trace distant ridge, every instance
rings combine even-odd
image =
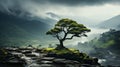
[[[116,29],[120,29],[120,15],[116,15],[118,16],[115,16],[107,20],[102,22],[102,23],[99,24],[99,27],[104,28],[109,28]]]

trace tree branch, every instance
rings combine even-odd
[[[56,34],[57,39],[60,40],[60,36],[59,38],[58,34]]]
[[[66,27],[66,31],[64,30],[63,30],[65,34],[63,40],[67,40],[66,39],[67,36],[71,27]],[[72,38],[67,38],[68,39],[72,39],[73,37],[72,35]]]
[[[65,27],[63,27],[63,31],[65,35],[64,36],[62,40],[64,41],[64,40],[68,39],[72,39],[74,36],[75,35],[71,36],[71,38],[66,38],[68,34],[71,27],[67,27],[69,28],[66,27],[66,32],[65,30]]]

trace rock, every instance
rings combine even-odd
[[[17,51],[19,49],[17,48],[6,47],[5,49],[9,51]]]
[[[30,57],[36,57],[36,55],[30,53],[26,53],[28,54],[25,54],[25,56]]]
[[[57,63],[62,63],[66,60],[64,59],[54,59],[54,62]]]
[[[80,66],[80,63],[76,61],[73,61],[73,60],[66,60],[66,59],[62,59],[62,58],[55,58],[55,57],[45,57],[40,60],[37,63],[41,65],[50,65],[50,67],[79,67]],[[45,67],[47,67],[45,66]],[[49,67],[49,66],[48,67]]]
[[[40,64],[40,67],[56,67],[51,64]]]
[[[85,64],[81,64],[81,67],[101,67],[103,66],[95,65]]]
[[[24,54],[32,53],[31,50],[22,50],[21,52]]]
[[[116,65],[112,66],[114,65],[107,65],[107,67],[120,67],[120,66]]]
[[[32,52],[32,54],[38,57],[40,56],[40,53],[34,52]]]
[[[68,67],[79,67],[80,65],[80,63],[76,61],[63,59],[54,59],[53,62],[55,63],[52,63],[56,66],[58,66],[63,67],[61,66]]]
[[[4,62],[5,63],[0,62],[0,67],[24,67],[26,66],[22,63],[16,63]]]
[[[52,64],[54,59],[54,57],[45,57],[41,58],[41,59],[37,61],[37,63],[42,64]]]
[[[41,67],[39,64],[33,63],[27,66],[25,67]]]
[[[16,56],[12,56],[8,57],[5,61],[0,62],[0,67],[24,67],[26,63],[25,62],[25,61]]]
[[[44,57],[40,60],[45,60],[49,61],[54,60],[55,57]]]
[[[15,52],[11,52],[11,54],[15,56],[22,57],[24,55],[21,53]]]
[[[53,61],[47,61],[43,60],[45,61],[42,61],[38,64],[53,64]]]
[[[42,49],[36,49],[35,52],[40,53],[42,52]]]
[[[25,64],[29,67],[103,67],[98,63],[98,59],[96,58],[92,58],[88,56],[83,53],[79,53],[79,54],[77,53],[73,54],[75,53],[70,53],[58,54],[51,52],[45,53],[44,51],[42,54],[41,50],[34,49],[22,48],[17,48],[11,49],[13,48],[8,48],[5,50],[0,50],[0,56],[3,58],[5,58],[1,60],[0,58],[0,61],[4,61],[5,62],[0,62],[0,67],[26,67],[24,66]],[[109,67],[118,67],[120,66],[115,66],[109,65]],[[85,59],[80,59],[83,58]],[[110,63],[112,63],[111,61]],[[76,60],[77,59],[79,60]],[[79,62],[80,61],[82,62]],[[17,66],[18,65],[20,66]]]

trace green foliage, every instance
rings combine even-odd
[[[103,44],[103,48],[105,48],[115,44],[114,40],[110,40],[104,43]]]
[[[64,31],[66,31],[66,33],[71,34],[81,34],[86,32],[90,32],[90,29],[86,28],[83,24],[78,24],[77,22],[70,19],[66,19],[68,18],[64,19],[61,19],[61,20],[57,22],[58,23],[54,25],[56,26],[45,34],[47,34],[54,35],[60,33]]]
[[[92,45],[98,48],[107,48],[111,47],[111,49],[114,45],[114,48],[120,48],[120,44],[119,46],[120,40],[120,31],[117,31],[113,29],[111,29],[107,32],[103,32],[105,33],[101,34],[99,38],[95,38],[92,40],[88,42],[87,43],[87,44]],[[86,43],[85,42],[85,44],[86,44]]]
[[[103,47],[106,48],[111,46],[116,45],[120,43],[119,40],[120,42],[119,38],[120,36],[120,31],[117,31],[113,29],[109,29],[111,30],[100,35],[102,36],[97,40],[101,42],[102,42]]]

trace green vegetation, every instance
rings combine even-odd
[[[57,24],[55,24],[55,27],[47,32],[46,34],[49,35],[53,35],[51,36],[55,37],[59,40],[60,44],[58,47],[58,49],[63,49],[64,47],[63,42],[66,40],[70,40],[74,38],[72,37],[77,37],[88,36],[84,33],[90,32],[90,29],[89,29],[82,24],[78,24],[76,21],[66,18],[67,19],[62,19],[57,22]]]
[[[58,50],[54,48],[45,48],[44,47],[43,52],[49,52],[47,53],[52,52],[56,54],[60,54],[71,53],[79,54],[79,50],[73,49],[66,49]]]
[[[48,39],[47,38],[45,35],[45,33],[48,29],[50,25],[46,24],[47,23],[42,22],[42,18],[41,21],[35,20],[30,20],[27,18],[23,17],[19,17],[15,15],[7,14],[3,12],[0,12],[0,47],[5,47],[14,46],[18,45],[16,46],[25,46],[31,44],[35,43],[34,42],[33,40],[38,40],[39,43],[39,41],[43,41],[46,39],[44,38]]]
[[[120,38],[119,39],[120,35],[120,31],[112,30],[111,28],[111,30],[102,34],[101,34],[99,38],[95,38],[88,42],[82,43],[80,44],[85,45],[89,45],[100,48],[109,48],[107,47],[112,46],[116,44],[119,44]]]
[[[120,31],[117,31],[113,29],[109,29],[111,30],[100,35],[100,38],[96,39],[98,38],[96,38],[90,41],[90,45],[91,44],[97,47],[106,48],[110,48],[108,47],[118,45],[118,47],[120,46],[118,44],[120,43]]]
[[[88,62],[92,63],[94,62],[94,59],[90,57],[86,54],[84,53],[80,53],[79,50],[73,49],[69,48],[71,49],[66,49],[58,50],[54,48],[46,48],[42,49],[42,52],[47,53],[47,56],[51,57],[62,58],[72,60],[79,61],[81,63],[86,63],[86,61],[90,61]]]
[[[6,39],[0,39],[0,47],[24,47],[30,44],[32,45],[32,44],[40,44],[40,41],[38,40],[32,39],[28,39],[14,38],[8,38]],[[34,45],[35,46],[37,45]]]
[[[94,48],[93,51],[95,49],[96,51],[96,55],[101,54],[98,56],[102,56],[106,54],[104,53],[107,53],[108,50],[116,54],[119,54],[120,50],[120,31],[118,30],[111,29],[107,32],[103,32],[105,33],[101,34],[99,38],[95,38],[92,40],[88,42],[82,43],[79,44],[82,45],[86,45],[84,46],[91,45],[92,48]]]

